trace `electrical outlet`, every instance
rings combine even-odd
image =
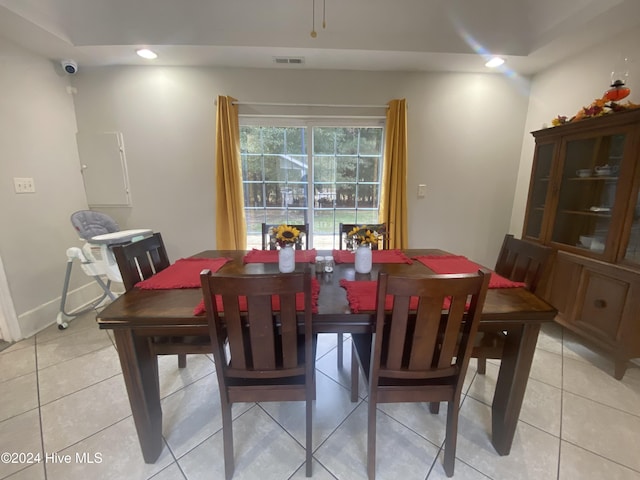
[[[14,185],[15,193],[35,193],[35,186],[33,178],[18,178],[14,177]]]
[[[418,185],[417,194],[418,198],[424,198],[426,194],[426,185],[424,184],[420,184]]]

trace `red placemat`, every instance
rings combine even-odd
[[[347,297],[351,311],[355,313],[366,311],[376,311],[376,299],[377,281],[351,281],[342,279],[339,284],[346,289]],[[393,305],[393,297],[389,294],[385,300],[385,310],[391,310]],[[418,297],[412,297],[410,303],[410,309],[415,310],[418,305]],[[443,304],[443,309],[449,308],[450,300],[446,298]]]
[[[463,256],[451,255],[436,256],[437,255],[420,256],[413,258],[426,266],[438,274],[475,273],[482,267]],[[525,282],[516,282],[508,279],[492,271],[489,284],[489,288],[514,288],[527,286]]]
[[[316,278],[311,278],[312,302],[312,313],[318,313],[318,300],[320,289],[320,284]],[[304,310],[304,295],[300,293],[296,295],[296,310]],[[204,300],[201,300],[194,310],[194,315],[201,315],[205,313],[205,307]],[[276,311],[280,310],[279,295],[274,295],[272,298],[272,309]],[[246,311],[246,297],[240,297],[239,303],[240,303],[240,311]],[[217,307],[219,311],[223,311],[222,301],[220,297],[216,296]]]
[[[244,263],[278,263],[278,250],[265,250],[253,249],[245,255],[243,259]],[[315,258],[317,254],[315,248],[310,250],[295,250],[295,259],[296,263],[315,263]]]
[[[229,258],[183,258],[147,279],[137,283],[134,288],[150,290],[193,288],[198,288],[201,286],[200,277],[200,272],[204,269],[208,269],[216,273],[222,266],[230,260]]]
[[[372,250],[372,263],[402,263],[413,264],[412,260],[408,257],[400,250],[395,249],[393,250]],[[336,263],[354,263],[355,253],[348,250],[333,250],[333,256]]]

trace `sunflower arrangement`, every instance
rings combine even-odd
[[[301,239],[301,232],[296,228],[292,226],[286,224],[282,224],[278,226],[271,229],[270,235],[273,240],[276,244],[282,248],[288,245],[294,246],[300,243]]]
[[[367,227],[367,225],[359,225],[361,226],[356,226],[346,234],[346,242],[347,248],[353,248],[362,245],[377,245],[380,239],[384,234],[384,232],[379,232],[373,229]]]

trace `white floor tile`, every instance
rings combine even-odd
[[[146,464],[143,458],[132,416],[127,418],[59,452],[59,456],[68,456],[71,460],[70,464],[56,463],[46,463],[47,480],[82,480],[86,479],[117,480],[123,479],[132,480],[145,480],[157,473],[174,461],[167,447],[164,448],[157,461],[153,464]]]
[[[608,373],[593,365],[569,358],[564,360],[563,375],[563,387],[565,391],[573,393],[630,413],[640,417],[640,376],[634,374],[633,369],[621,380],[616,379]]]
[[[222,428],[222,423],[220,405],[220,398],[217,379],[215,374],[210,374],[162,400],[163,420],[163,434],[175,456],[179,458],[217,432]],[[234,417],[241,414],[254,404],[234,404],[232,410]]]
[[[181,470],[177,463],[174,463],[169,466],[157,474],[150,478],[150,480],[186,480]]]
[[[327,438],[359,404],[350,402],[350,391],[323,374],[319,372],[316,376],[316,384],[317,392],[316,399],[313,403],[313,419],[312,428],[314,449],[327,439]],[[305,402],[266,402],[259,405],[281,425],[303,446],[305,441]]]
[[[12,379],[31,373],[35,372],[36,368],[36,357],[34,345],[27,345],[22,348],[17,349],[5,350],[0,354],[0,384],[5,381]]]
[[[560,470],[558,480],[600,480],[604,479],[611,480],[640,480],[640,472],[632,470],[586,450],[571,444],[563,441],[561,447],[561,451]]]
[[[235,469],[234,480],[246,480],[287,479],[301,467],[305,460],[305,450],[289,434],[272,420],[260,407],[254,406],[235,420],[233,427]],[[221,430],[177,461],[189,480],[206,480],[224,478],[224,460],[222,442]]]
[[[380,480],[391,479],[416,480],[425,478],[437,456],[439,447],[420,436],[382,412],[377,413],[376,479]],[[351,480],[367,478],[367,403],[363,402],[326,442],[318,449],[315,455],[318,460],[339,479]]]
[[[50,452],[57,452],[74,444],[131,415],[131,411],[122,375],[118,375],[50,403],[41,407],[42,427],[45,451]]]
[[[160,396],[163,398],[206,376],[215,372],[215,365],[211,357],[204,355],[187,355],[187,366],[184,368],[178,368],[178,359],[177,355],[163,355],[158,358],[159,379],[160,387]]]
[[[38,407],[37,384],[37,377],[36,373],[31,373],[0,383],[0,421],[4,420],[23,413]]]
[[[40,432],[40,421],[38,409],[34,409],[22,414],[11,418],[0,423],[0,453],[8,453],[13,455],[6,462],[4,457],[0,463],[0,479],[4,477],[24,469],[39,459],[38,455],[42,455],[42,446]]]
[[[557,475],[559,454],[559,438],[553,436],[523,422],[519,421],[510,454],[506,456],[500,456],[495,450],[490,440],[491,430],[491,408],[467,396],[462,406],[459,419],[457,457],[472,467],[495,480],[555,480]]]
[[[76,357],[40,370],[39,379],[40,403],[43,405],[92,385],[121,373],[120,362],[116,351],[112,344],[100,350]]]
[[[640,471],[640,417],[632,415],[565,391],[563,398],[562,423],[562,439],[596,454],[637,471]]]

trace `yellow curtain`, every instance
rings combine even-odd
[[[226,96],[218,96],[217,102],[216,125],[216,223],[216,249],[246,250],[246,225],[244,211],[241,164],[238,107],[232,104],[236,99]]]
[[[388,248],[396,248],[400,249],[408,247],[407,206],[407,133],[406,98],[389,101],[387,110],[384,161],[382,181],[380,221],[386,223],[388,235]]]

